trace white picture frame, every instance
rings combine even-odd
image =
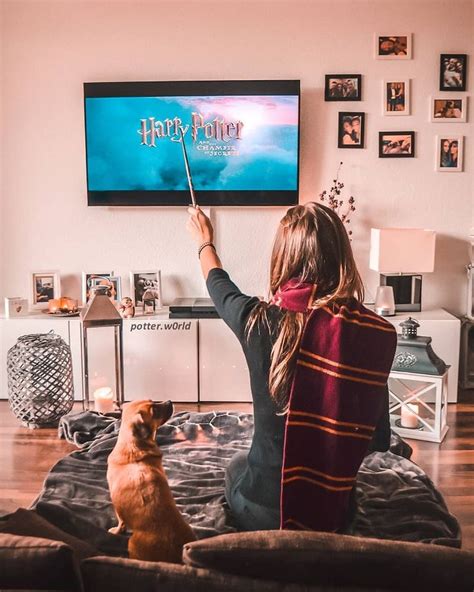
[[[459,172],[463,172],[463,152],[464,136],[453,134],[436,135],[435,156],[435,170],[438,172],[454,173]],[[457,142],[457,152],[455,160],[455,164],[453,164],[454,142]],[[446,157],[444,158],[445,153],[446,153]]]
[[[448,96],[437,96],[430,96],[430,107],[429,120],[434,123],[465,123],[467,120],[467,106],[468,98],[463,96],[461,97],[456,95]],[[452,105],[450,109],[450,104]],[[446,116],[443,115],[444,112]]]
[[[104,273],[96,272],[82,271],[82,283],[81,298],[84,306],[88,303],[89,290],[92,285],[91,279],[95,277],[100,278],[110,278],[115,277],[113,271],[103,272]]]
[[[60,298],[61,294],[60,281],[60,275],[58,270],[39,270],[30,272],[31,306],[32,310],[39,310],[48,309],[48,303],[50,300]]]
[[[8,318],[27,316],[28,312],[28,300],[18,297],[4,297],[4,305],[5,317]]]
[[[406,116],[411,114],[410,79],[393,77],[389,79],[384,79],[382,83],[383,85],[382,92],[383,102],[382,109],[383,115],[390,116]],[[399,106],[403,106],[402,110]]]
[[[374,33],[374,42],[375,58],[381,60],[408,60],[412,59],[412,33],[403,33],[391,34]]]
[[[112,291],[111,299],[114,303],[119,304],[122,297],[121,281],[121,277],[112,275],[107,277],[101,276],[92,279],[90,283],[92,287],[107,283],[109,285],[111,285]]]
[[[156,269],[154,270],[142,270],[130,271],[130,285],[131,297],[136,307],[143,307],[144,305],[143,295],[146,293],[146,288],[154,292],[155,309],[159,310],[163,307],[162,296],[161,271]]]

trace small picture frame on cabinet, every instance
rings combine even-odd
[[[114,271],[102,272],[88,272],[82,271],[82,301],[84,306],[87,304],[90,297],[90,291],[92,287],[103,284],[104,285],[110,285],[110,278],[114,277]]]
[[[149,270],[147,271],[130,271],[130,282],[131,296],[136,307],[143,307],[143,312],[153,312],[162,308],[161,270]]]
[[[10,318],[26,316],[28,313],[28,300],[20,297],[4,297],[4,309],[6,318]]]
[[[102,277],[92,277],[90,280],[90,289],[98,286],[105,285],[109,287],[110,291],[110,297],[112,301],[116,304],[120,303],[121,297],[121,277],[115,276],[113,275],[106,278]]]
[[[50,300],[59,298],[61,294],[60,285],[60,275],[58,271],[54,270],[55,271],[33,271],[30,276],[31,286],[31,308],[34,310],[48,309],[48,303]]]

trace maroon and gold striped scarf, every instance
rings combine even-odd
[[[331,532],[339,530],[345,523],[351,491],[355,484],[358,470],[367,451],[380,415],[387,382],[396,346],[396,331],[392,325],[354,299],[339,304],[333,303],[312,310],[315,286],[292,280],[275,295],[274,303],[285,309],[308,313],[292,383],[286,426],[282,470],[281,501],[281,529],[305,529]]]

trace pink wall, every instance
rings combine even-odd
[[[301,184],[303,201],[312,199],[332,180],[338,161],[344,160],[343,181],[356,198],[358,209],[354,218],[354,248],[371,296],[378,277],[367,269],[370,226],[421,226],[435,229],[439,234],[436,269],[425,281],[425,305],[464,311],[464,268],[467,261],[467,238],[472,222],[472,124],[433,124],[428,121],[429,96],[437,91],[440,52],[468,53],[474,63],[472,11],[471,1],[380,0],[289,2],[222,1],[218,2],[46,1],[3,1],[2,46],[3,52],[1,137],[4,169],[0,218],[3,295],[29,295],[28,271],[35,269],[60,269],[63,276],[63,292],[79,298],[81,270],[113,269],[124,277],[124,293],[128,293],[128,270],[161,267],[166,302],[178,295],[203,294],[194,246],[184,233],[186,214],[182,209],[94,209],[86,207],[82,89],[83,81],[296,78],[302,81],[302,119]],[[266,293],[267,265],[274,229],[283,209],[251,209],[213,211],[224,264],[246,292]],[[366,150],[337,150],[337,112],[347,105],[323,102],[324,73],[362,72],[364,100],[348,108],[367,112]],[[437,133],[448,131],[465,135],[465,173],[448,175],[434,172],[434,139]],[[412,78],[412,117],[382,117],[382,78],[393,75]],[[417,158],[406,160],[378,160],[377,132],[386,129],[414,129],[417,133]],[[373,33],[414,33],[414,60],[399,62],[373,59]],[[471,66],[468,79],[470,95],[474,73]]]

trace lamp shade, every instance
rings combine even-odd
[[[383,273],[425,273],[434,271],[436,232],[432,230],[413,228],[371,228],[370,269]]]

